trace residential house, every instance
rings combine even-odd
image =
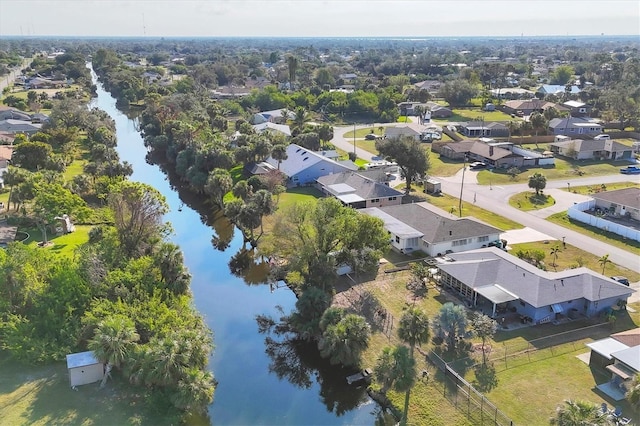
[[[445,253],[474,249],[486,246],[490,243],[498,240],[502,231],[471,218],[459,218],[445,212],[425,202],[363,209],[363,213],[382,219],[385,227],[389,234],[392,247],[403,253],[419,250],[432,257],[439,256]]]
[[[286,120],[295,118],[295,112],[287,111],[286,117],[284,113],[286,110],[282,109],[273,110],[260,112],[253,115],[250,120],[250,123],[254,125],[269,122],[277,124],[286,124]]]
[[[8,169],[11,159],[13,151],[13,146],[0,145],[0,188],[4,188],[4,184],[3,175]]]
[[[547,95],[551,94],[556,95],[564,95],[566,92],[566,86],[562,85],[554,85],[546,84],[548,85],[543,85],[535,92],[538,94]],[[578,86],[572,85],[570,89],[570,94],[575,95],[580,94],[581,90]]]
[[[429,92],[427,93],[433,94],[437,94],[442,86],[442,82],[441,82],[437,80],[425,80],[420,82],[414,83],[414,87],[415,87],[419,90],[425,90]]]
[[[549,132],[555,135],[563,135],[575,137],[580,135],[593,136],[603,133],[603,126],[597,122],[589,120],[585,118],[575,117],[568,117],[566,118],[555,118],[549,121],[548,128]]]
[[[420,140],[421,132],[415,128],[409,125],[398,126],[386,127],[384,137],[388,139],[391,138],[397,138],[401,136],[412,137],[417,140]]]
[[[519,99],[524,98],[529,99],[534,96],[534,92],[526,89],[518,88],[511,88],[508,87],[504,88],[499,88],[491,89],[490,91],[493,96],[500,99]]]
[[[279,170],[287,176],[288,180],[287,184],[289,187],[314,184],[319,177],[331,174],[351,171],[348,167],[312,151],[295,144],[290,144],[287,148],[287,159],[283,160],[280,164]],[[270,156],[266,161],[273,166],[278,168],[278,161]]]
[[[609,381],[596,386],[600,391],[604,393],[615,401],[620,401],[625,399],[625,394],[629,390],[633,377],[640,372],[640,328],[629,330],[613,334],[609,337],[595,341],[586,345],[590,350],[589,364],[591,368],[604,372],[608,372],[611,376]]]
[[[339,79],[341,79],[345,82],[354,82],[359,77],[354,73],[344,73],[339,75]]]
[[[562,105],[569,110],[572,117],[589,117],[591,112],[592,107],[582,102],[571,100],[563,103]]]
[[[451,109],[442,105],[438,104],[434,102],[427,102],[427,107],[431,114],[431,118],[447,118],[452,117],[453,113]]]
[[[622,189],[600,192],[590,195],[595,201],[595,207],[608,212],[613,215],[618,216],[626,216],[640,221],[640,188],[632,187]]]
[[[478,161],[484,162],[491,168],[523,167],[525,158],[521,155],[517,154],[507,149],[478,141],[465,140],[465,141],[446,143],[440,149],[440,155],[446,158],[455,159],[463,161],[466,156],[467,162]]]
[[[240,87],[231,85],[233,86],[222,86],[215,89],[211,90],[211,98],[216,99],[235,99],[244,97],[250,94],[251,89],[244,87]]]
[[[352,207],[357,209],[388,206],[401,204],[404,193],[384,184],[369,178],[357,171],[352,171],[321,176],[317,179],[318,187],[324,194],[333,196],[339,200],[346,206]]]
[[[271,132],[276,132],[281,133],[288,137],[292,136],[291,135],[291,131],[289,126],[284,124],[276,124],[272,122],[262,122],[264,123],[254,125],[252,126],[256,133]]]
[[[11,144],[15,141],[15,136],[11,133],[4,131],[0,131],[0,144]]]
[[[471,122],[464,123],[459,127],[461,133],[468,137],[509,137],[510,133],[508,128],[506,125],[496,122],[491,122],[473,121]]]
[[[550,102],[537,99],[533,99],[519,100],[512,100],[505,102],[502,108],[505,113],[510,114],[516,114],[520,111],[526,116],[530,115],[534,112],[538,112],[542,113],[549,108],[554,107],[560,110],[564,110],[564,108],[559,108],[557,104]]]
[[[31,117],[29,114],[17,109],[10,107],[0,106],[0,121],[10,119],[26,121],[31,121]]]
[[[635,290],[616,281],[584,267],[555,272],[545,271],[495,247],[485,248],[446,255],[449,260],[438,264],[440,284],[455,291],[471,305],[494,316],[500,311],[508,312],[530,320],[535,324],[551,322],[564,318],[595,317],[624,303]]]
[[[549,148],[552,153],[580,160],[588,159],[611,160],[628,160],[632,159],[632,148],[615,141],[616,140],[593,140],[572,139],[548,144]]]
[[[38,123],[32,123],[31,121],[10,119],[0,121],[0,132],[5,132],[9,133],[13,135],[20,134],[24,134],[31,135],[37,132],[42,128],[42,124]]]

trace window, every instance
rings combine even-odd
[[[395,241],[396,239],[396,243],[400,243],[400,240],[399,236],[396,236]]]
[[[380,201],[377,197],[376,199],[372,199],[371,202],[374,203],[378,203]]]
[[[389,200],[392,201],[393,201],[397,199],[397,197],[393,196],[395,197],[389,197]]]
[[[468,242],[468,240],[466,239],[460,239],[462,240],[457,240],[452,242],[452,245],[455,247],[466,245]]]
[[[478,237],[478,242],[485,242],[489,240],[489,237],[487,236],[480,236],[482,237]]]

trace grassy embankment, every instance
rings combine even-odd
[[[555,204],[555,200],[549,195],[541,193],[537,194],[534,192],[526,191],[528,192],[523,192],[513,195],[509,200],[509,205],[515,208],[517,208],[523,211],[530,211],[549,207]]]

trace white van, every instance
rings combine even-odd
[[[610,135],[606,134],[600,134],[596,136],[595,135],[594,140],[610,140]]]

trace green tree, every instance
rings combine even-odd
[[[93,338],[88,341],[88,348],[93,351],[95,356],[98,360],[106,365],[106,373],[102,381],[101,386],[105,384],[112,366],[118,368],[127,360],[133,345],[139,340],[139,336],[136,332],[134,322],[130,319],[126,317],[118,315],[114,315],[100,322],[95,330]]]
[[[428,154],[419,141],[412,137],[408,136],[401,136],[396,138],[383,139],[376,141],[376,148],[380,154],[390,161],[396,162],[401,170],[406,182],[405,193],[409,194],[411,190],[411,185],[414,180],[425,176],[430,166],[430,163]]]
[[[486,365],[486,340],[492,338],[497,330],[497,322],[488,316],[483,314],[479,312],[476,312],[473,317],[471,323],[471,327],[475,335],[481,338],[482,340],[483,365]]]
[[[229,172],[224,169],[216,168],[210,172],[204,189],[205,193],[211,197],[213,203],[219,208],[224,208],[224,196],[232,189],[233,181]]]
[[[393,389],[399,392],[405,392],[411,389],[415,381],[416,372],[415,369],[415,361],[406,346],[399,345],[394,347],[385,347],[378,358],[374,368],[374,372],[377,382],[381,384],[381,393],[385,394],[389,389]]]
[[[460,342],[466,335],[466,331],[468,323],[464,307],[460,305],[455,305],[450,302],[446,302],[441,308],[438,314],[433,320],[432,326],[436,337],[444,343],[449,351],[454,352],[456,351]]]
[[[458,79],[445,83],[440,90],[440,96],[444,98],[446,102],[448,102],[450,106],[463,106],[468,105],[471,99],[476,96],[478,92],[477,88],[472,85],[467,81],[462,79]]]
[[[321,356],[328,358],[331,364],[339,364],[347,366],[355,366],[359,365],[361,355],[368,346],[370,334],[370,328],[364,317],[353,314],[345,314],[338,322],[327,325],[323,332],[321,337],[318,342]]]
[[[583,426],[610,425],[614,424],[608,418],[608,413],[600,413],[598,405],[584,401],[565,400],[563,405],[557,407],[555,417],[550,419],[550,424],[560,426]]]
[[[59,184],[38,184],[36,187],[36,194],[33,204],[33,210],[40,228],[43,234],[44,242],[48,243],[47,234],[47,230],[57,217],[67,214],[73,219],[83,221],[89,216],[90,212],[84,200]]]
[[[296,75],[298,68],[298,58],[292,55],[288,55],[286,59],[288,69],[290,86],[291,90],[295,89],[294,88],[294,84],[296,79]]]
[[[53,151],[50,145],[40,142],[23,142],[15,147],[12,157],[12,164],[30,171],[36,171],[42,169],[48,168],[51,162]]]
[[[427,342],[430,336],[429,320],[426,314],[421,310],[417,308],[411,308],[403,313],[398,326],[398,337],[404,342],[409,344],[411,349],[411,357],[413,357],[415,346]]]
[[[625,396],[630,405],[637,411],[640,411],[640,373],[637,373],[633,378],[631,383]]]
[[[539,195],[542,190],[546,187],[546,177],[542,174],[538,172],[537,172],[532,175],[529,178],[528,184],[529,188],[535,189],[536,195]]]
[[[168,211],[168,206],[164,197],[154,188],[146,184],[124,181],[114,187],[109,197],[109,204],[114,214],[115,226],[125,255],[130,256],[142,253],[157,243],[160,236],[164,235],[167,230],[167,225],[162,221],[163,217]]]
[[[605,254],[607,255],[604,255],[598,259],[598,263],[602,266],[602,275],[606,274],[605,273],[606,266],[610,263],[612,263],[612,262],[609,258],[609,254]]]
[[[287,145],[282,144],[278,144],[273,147],[271,154],[274,160],[278,161],[277,169],[280,170],[280,163],[288,158],[287,151]]]
[[[575,73],[574,69],[569,65],[559,65],[553,72],[551,78],[551,83],[558,85],[565,85],[570,82],[573,77]]]
[[[535,138],[536,145],[538,142],[538,132],[546,129],[547,125],[547,121],[544,115],[543,115],[538,112],[533,112],[530,117],[529,120],[535,131]]]
[[[558,256],[561,251],[560,247],[558,246],[556,246],[551,249],[551,254],[553,257],[554,258],[553,265],[556,271],[557,271],[557,260]]]

